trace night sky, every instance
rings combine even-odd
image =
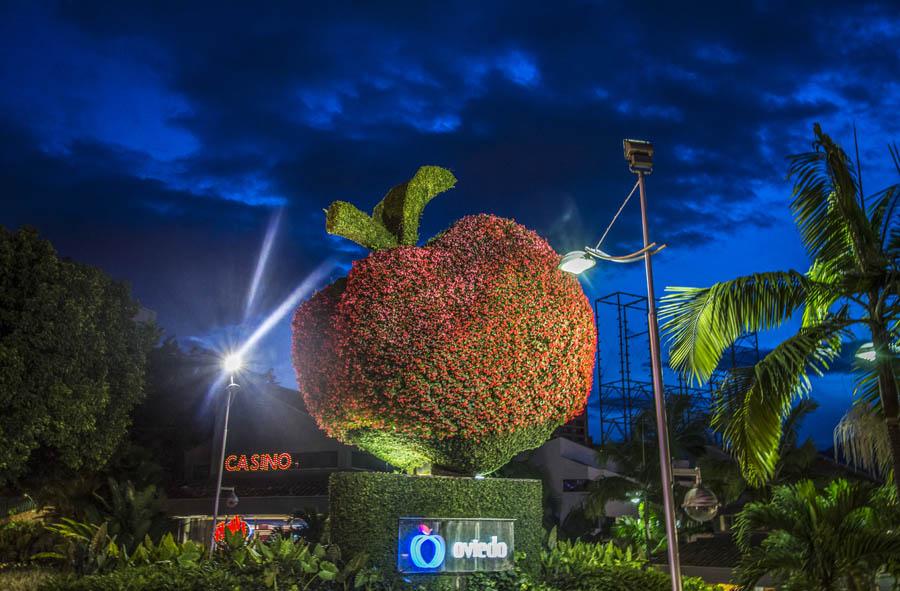
[[[155,311],[166,334],[222,350],[242,341],[290,294],[319,268],[337,278],[365,251],[325,234],[323,208],[338,198],[369,210],[391,186],[410,177],[422,163],[449,167],[460,180],[457,188],[433,201],[425,211],[421,235],[430,237],[464,214],[487,212],[514,218],[544,235],[560,253],[595,242],[633,184],[620,150],[624,136],[654,141],[657,167],[648,183],[653,239],[670,245],[655,261],[658,292],[668,285],[702,285],[755,271],[808,267],[790,219],[785,155],[809,149],[814,121],[852,151],[855,123],[867,193],[893,182],[886,144],[900,140],[900,16],[896,3],[762,2],[721,3],[453,2],[294,2],[281,5],[240,2],[20,2],[0,7],[0,225],[34,225],[66,256],[92,264],[129,283],[142,304]],[[824,405],[806,428],[823,447],[830,445],[832,425],[851,399],[851,379],[844,372],[816,382],[815,397]],[[273,368],[283,383],[293,386],[286,318],[253,348],[252,367]],[[643,291],[642,266],[598,266],[583,283],[591,298],[617,290]],[[636,207],[629,207],[605,243],[615,253],[636,249],[641,239]],[[269,227],[271,248],[264,268],[257,265]],[[762,347],[771,347],[783,333],[762,336]]]

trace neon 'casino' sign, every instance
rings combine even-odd
[[[286,452],[281,453],[241,455],[233,454],[226,457],[224,466],[226,471],[231,472],[288,470],[293,468],[295,464],[292,455]]]
[[[513,568],[514,536],[514,519],[477,519],[457,518],[453,519],[405,517],[399,519],[397,570],[402,573],[434,574],[446,573],[487,572],[507,570]]]

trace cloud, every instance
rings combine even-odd
[[[890,171],[882,147],[900,133],[898,84],[900,21],[888,1],[854,5],[802,3],[789,12],[766,2],[735,4],[727,17],[696,4],[626,5],[522,2],[513,9],[502,3],[450,3],[439,11],[422,4],[287,3],[265,12],[241,3],[50,3],[4,5],[0,28],[0,170],[7,197],[0,224],[35,223],[68,253],[128,278],[174,332],[197,335],[219,323],[234,324],[242,306],[229,303],[246,289],[272,207],[284,207],[284,230],[272,258],[268,295],[273,303],[325,255],[339,249],[343,268],[361,252],[342,248],[323,234],[321,210],[337,198],[368,208],[423,163],[449,166],[461,180],[456,190],[430,204],[423,220],[423,235],[432,235],[463,214],[486,211],[515,218],[549,237],[559,251],[595,242],[633,183],[621,155],[622,137],[651,138],[657,147],[656,168],[648,183],[655,240],[701,252],[740,230],[767,232],[790,227],[784,155],[808,149],[813,120],[847,144],[857,123],[867,187],[885,186]],[[612,247],[634,248],[637,211],[628,209],[608,239]],[[218,310],[197,303],[212,299],[223,302]]]

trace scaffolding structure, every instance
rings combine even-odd
[[[599,430],[594,442],[600,445],[612,441],[621,441],[632,437],[632,430],[638,417],[653,408],[653,386],[651,377],[647,317],[648,309],[646,296],[619,291],[596,299],[594,303],[594,313],[598,339],[596,364],[598,375],[595,381],[599,408]],[[683,397],[682,415],[670,418],[670,422],[691,420],[699,413],[708,413],[719,386],[732,368],[755,364],[760,359],[757,333],[748,333],[739,338],[724,354],[719,367],[702,387],[692,386],[679,374],[669,369],[667,360],[663,360],[663,377],[666,400]],[[605,321],[614,316],[614,335],[610,335]],[[604,370],[603,361],[611,361],[612,369]]]

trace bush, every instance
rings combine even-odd
[[[572,542],[557,541],[555,529],[550,532],[546,548],[541,554],[540,574],[533,583],[527,580],[518,582],[518,586],[508,587],[497,587],[498,591],[522,591],[535,589],[577,591],[630,591],[634,590],[665,591],[671,588],[670,576],[649,566],[645,558],[630,547],[620,548],[610,541],[605,544],[588,543],[577,540]],[[683,578],[683,588],[687,591],[717,591],[717,587],[711,587],[700,578]]]
[[[73,575],[57,577],[41,587],[41,591],[221,591],[239,588],[243,591],[251,591],[264,588],[260,576],[258,582],[248,577],[241,577],[214,563],[207,563],[188,568],[175,564],[158,564],[150,566],[130,567],[98,575],[79,576]]]
[[[567,575],[548,578],[546,583],[561,590],[572,591],[667,591],[672,587],[668,576],[651,568],[643,569],[631,566],[607,566],[593,572],[577,575]]]
[[[0,565],[7,564],[19,565],[31,562],[34,555],[51,549],[53,544],[53,535],[45,529],[43,522],[36,520],[13,520],[0,525]]]
[[[342,561],[339,549],[335,546],[314,545],[276,537],[263,542],[256,539],[248,542],[241,532],[226,531],[224,539],[211,562],[202,546],[190,541],[178,544],[169,533],[156,544],[148,536],[130,555],[124,547],[115,546],[115,538],[108,535],[105,524],[99,526],[65,520],[51,527],[63,540],[58,552],[47,554],[62,561],[71,573],[54,579],[45,587],[50,590],[107,589],[120,589],[137,591],[226,589],[237,588],[245,590],[268,589],[347,590],[372,591],[382,578],[376,571],[364,568],[366,558],[364,554],[349,562]]]
[[[347,558],[366,553],[372,565],[386,572],[395,572],[397,557],[397,525],[399,517],[410,516],[515,518],[515,551],[534,557],[539,556],[543,531],[541,525],[541,482],[536,480],[484,479],[412,476],[382,473],[344,472],[330,476],[331,540],[342,549]]]
[[[577,280],[558,270],[559,257],[544,239],[514,221],[487,215],[465,217],[421,248],[399,239],[355,262],[347,277],[324,289],[298,308],[293,319],[293,359],[303,400],[321,428],[330,435],[361,448],[407,471],[430,463],[463,474],[491,473],[521,451],[542,445],[556,427],[583,411],[592,382],[596,336],[591,308]],[[356,210],[362,223],[369,225],[373,219]],[[390,192],[411,190],[415,180]],[[372,217],[381,219],[385,209],[378,207]],[[357,238],[365,232],[342,233]]]

